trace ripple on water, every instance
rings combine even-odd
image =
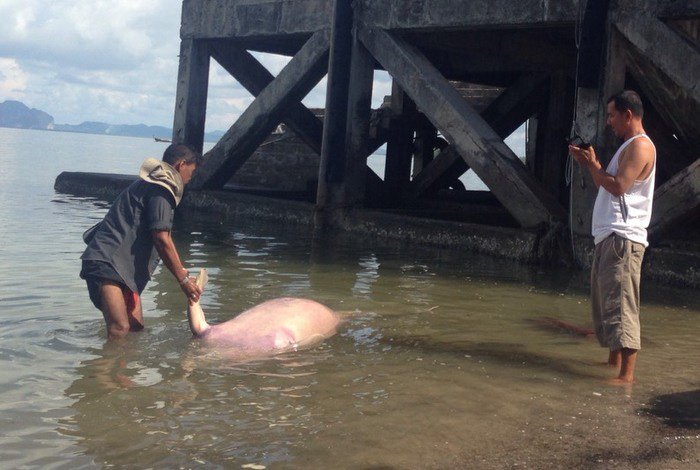
[[[146,330],[117,343],[105,343],[104,321],[88,300],[84,283],[77,278],[82,232],[101,219],[108,205],[66,196],[65,203],[48,202],[63,197],[50,191],[51,175],[30,215],[0,212],[5,245],[0,270],[0,326],[2,330],[0,397],[0,454],[7,467],[205,467],[362,468],[508,468],[518,466],[553,468],[585,466],[664,467],[693,458],[700,444],[675,437],[695,435],[693,402],[697,402],[699,308],[693,293],[675,292],[644,304],[645,348],[640,355],[638,384],[631,390],[608,389],[602,382],[610,372],[590,364],[605,355],[593,341],[543,329],[533,318],[547,316],[585,326],[589,316],[585,282],[570,273],[550,274],[449,250],[411,248],[352,238],[312,242],[306,230],[198,216],[177,222],[173,235],[187,267],[207,267],[211,278],[202,303],[210,321],[225,320],[260,301],[284,295],[311,297],[345,312],[346,321],[339,334],[314,349],[256,360],[237,358],[203,348],[189,333],[180,292],[166,269],[158,270],[143,297]],[[110,150],[96,155],[126,155],[123,138]],[[52,238],[35,228],[36,222],[61,229]],[[94,148],[82,158],[105,164],[121,157],[93,159]],[[140,156],[120,170],[138,167]],[[642,459],[660,455],[651,465]]]

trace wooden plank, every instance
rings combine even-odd
[[[677,174],[660,187],[656,189],[653,204],[652,217],[648,233],[650,238],[656,239],[668,229],[682,220],[688,220],[697,215],[700,210],[700,158]]]
[[[502,93],[482,112],[482,116],[486,121],[501,138],[505,138],[513,132],[529,117],[535,112],[539,103],[545,95],[547,82],[547,77],[543,74],[525,74]],[[416,194],[427,192],[453,179],[457,178],[467,171],[469,167],[454,149],[447,151],[443,151],[412,180],[411,190]]]
[[[178,143],[186,143],[201,152],[203,148],[210,58],[207,46],[204,42],[184,38],[181,43],[173,129],[172,141]]]
[[[256,97],[274,80],[274,76],[251,54],[230,41],[221,41],[212,46],[211,54],[213,58],[247,90]],[[301,103],[290,104],[282,121],[302,140],[320,156],[323,130],[323,123],[314,113]]]
[[[193,189],[214,188],[221,188],[250,156],[282,119],[290,104],[298,102],[311,90],[326,73],[329,45],[329,30],[323,30],[314,34],[278,75],[258,96],[220,140],[205,156],[204,162],[197,170],[190,184]]]
[[[565,220],[565,211],[531,176],[517,157],[505,144],[492,128],[471,108],[459,94],[418,50],[401,39],[381,30],[362,27],[360,31],[360,37],[367,48],[410,96],[419,108],[455,147],[462,157],[491,190],[496,197],[524,227],[534,227],[548,224],[554,220]]]

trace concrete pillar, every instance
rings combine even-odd
[[[345,175],[345,163],[347,158],[346,147],[346,133],[351,60],[352,38],[352,9],[351,0],[334,0],[330,40],[330,46],[327,87],[323,134],[319,172],[319,183],[317,195],[316,222],[317,227],[326,224],[330,200],[330,187],[341,183]]]
[[[210,57],[207,44],[203,40],[187,39],[181,41],[180,55],[172,140],[177,143],[186,143],[201,153],[203,148],[207,97]]]

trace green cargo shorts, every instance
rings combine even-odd
[[[640,272],[645,249],[644,245],[630,241],[614,233],[596,245],[591,273],[591,297],[593,322],[597,338],[601,346],[606,347],[613,351],[625,348],[637,350],[641,348],[640,331]]]

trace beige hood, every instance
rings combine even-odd
[[[169,164],[160,160],[153,158],[147,158],[143,163],[140,169],[139,176],[143,180],[163,187],[169,191],[173,196],[177,206],[180,202],[182,198],[184,190],[184,185],[181,176],[176,169]]]

